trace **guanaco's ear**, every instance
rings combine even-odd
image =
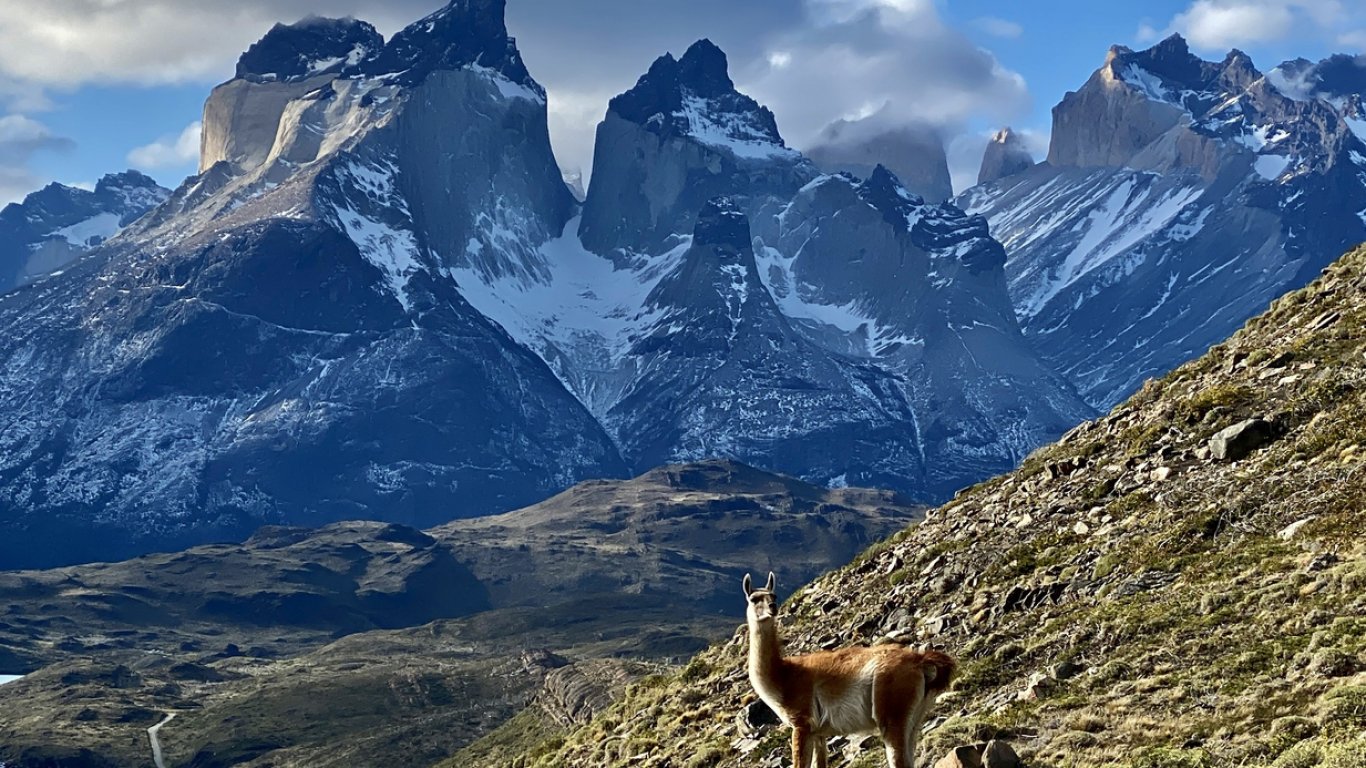
[[[775,592],[776,586],[776,577],[773,572],[769,572],[765,590],[771,593]]]
[[[753,591],[751,577],[747,572],[743,579],[743,588],[745,596],[748,598]]]

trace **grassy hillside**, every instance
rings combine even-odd
[[[921,760],[935,759],[952,746],[993,737],[1009,738],[1030,765],[1213,768],[1219,766],[1362,766],[1366,755],[1366,248],[1347,255],[1309,287],[1284,298],[1227,342],[1142,390],[1107,416],[1081,426],[1007,475],[967,490],[916,525],[793,595],[783,608],[783,629],[790,652],[874,641],[890,634],[948,649],[963,661],[963,678],[938,706]],[[630,688],[624,700],[582,727],[525,749],[511,764],[565,768],[688,768],[786,765],[784,734],[770,728],[747,732],[736,716],[754,697],[744,676],[742,632],[701,654],[676,676],[648,678]],[[881,766],[880,751],[836,744],[838,766]],[[1225,458],[1216,433],[1255,418]],[[796,587],[779,566],[779,589]],[[743,605],[736,591],[734,615],[740,621]]]

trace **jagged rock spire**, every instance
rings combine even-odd
[[[1034,165],[1034,161],[1020,136],[1009,127],[1005,127],[995,133],[986,148],[978,176],[978,184],[985,184],[1028,169]]]

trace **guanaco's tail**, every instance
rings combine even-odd
[[[927,692],[935,694],[942,693],[947,690],[956,675],[958,668],[957,662],[951,655],[935,650],[922,651],[922,665],[925,676]]]

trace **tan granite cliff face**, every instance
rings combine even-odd
[[[298,82],[258,83],[243,79],[235,79],[217,86],[205,104],[199,169],[201,173],[223,160],[231,163],[237,172],[249,172],[265,162],[274,146],[284,113],[291,102],[335,80],[335,75],[325,75]]]
[[[1053,111],[1053,136],[1047,161],[1052,165],[1081,167],[1126,166],[1137,153],[1176,126],[1184,116],[1184,112],[1173,105],[1153,101],[1119,78],[1115,71],[1113,52],[1106,62],[1079,91],[1069,92]]]

